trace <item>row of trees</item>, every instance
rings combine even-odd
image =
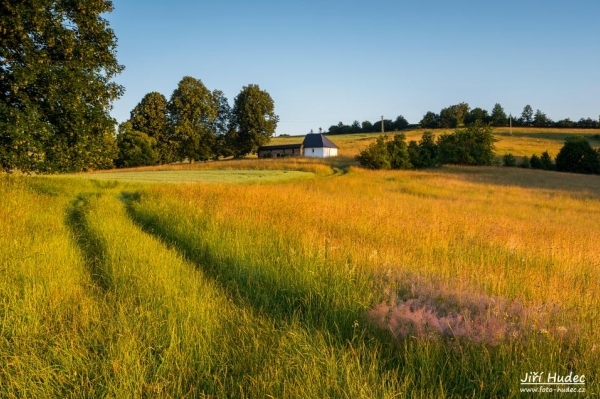
[[[129,120],[120,124],[117,137],[118,155],[115,164],[119,167],[129,167],[169,163],[186,160],[193,161],[204,161],[224,156],[243,156],[255,150],[269,141],[275,131],[279,118],[274,112],[274,103],[269,93],[252,84],[244,87],[235,99],[232,109],[222,90],[209,91],[200,80],[187,76],[181,80],[169,99],[156,91],[146,94],[131,112]]]
[[[523,110],[520,117],[516,118],[507,115],[502,106],[497,102],[490,113],[486,110],[478,107],[471,109],[468,104],[463,102],[459,104],[454,105],[444,108],[438,113],[429,111],[425,114],[420,122],[421,127],[426,128],[455,128],[461,126],[469,126],[478,123],[488,124],[495,127],[508,126],[511,117],[513,126],[538,127],[581,128],[600,128],[600,120],[594,120],[590,118],[583,118],[576,122],[567,118],[556,122],[551,120],[545,113],[538,109],[535,113],[530,105],[526,105]]]
[[[472,126],[462,129],[456,129],[452,134],[443,134],[436,139],[432,132],[425,132],[419,142],[411,141],[407,144],[405,135],[401,133],[397,134],[390,140],[385,136],[381,136],[372,144],[360,153],[356,158],[362,165],[372,169],[405,169],[435,167],[444,164],[480,165],[492,165],[495,160],[495,148],[492,127],[477,122]]]
[[[13,171],[47,173],[80,171],[113,167],[115,162],[120,166],[135,166],[184,160],[205,160],[224,155],[240,156],[249,153],[269,140],[276,128],[278,120],[271,97],[254,84],[244,87],[236,99],[232,110],[223,93],[217,90],[211,92],[199,80],[189,77],[183,78],[169,100],[157,92],[147,94],[131,113],[131,118],[119,126],[118,135],[115,142],[115,121],[110,115],[112,103],[122,95],[124,88],[112,81],[124,69],[116,60],[117,40],[104,15],[113,11],[112,1],[61,1],[31,0],[0,2],[0,132],[0,169],[9,172]]]
[[[330,134],[340,134],[363,133],[382,132],[382,122],[385,132],[398,131],[405,129],[410,126],[409,125],[408,121],[401,115],[394,120],[386,119],[372,123],[367,120],[361,123],[356,119],[351,125],[347,125],[340,121],[337,125],[333,125],[329,127],[328,132]]]
[[[508,126],[511,121],[513,126],[536,127],[583,128],[600,128],[600,121],[589,118],[583,118],[578,121],[572,121],[568,118],[555,122],[539,109],[534,112],[530,105],[525,106],[520,117],[515,118],[507,114],[501,104],[496,103],[491,112],[479,107],[471,109],[468,103],[463,102],[442,109],[439,113],[428,111],[418,124],[423,128],[433,129],[438,128],[455,128],[465,126],[472,126],[477,123],[490,125],[496,127]],[[394,120],[387,119],[373,123],[367,120],[361,123],[356,120],[349,126],[341,122],[329,127],[328,134],[335,134],[368,133],[382,131],[382,122],[385,132],[399,131],[408,128],[411,124],[401,115]]]
[[[492,127],[478,122],[472,126],[456,129],[452,134],[442,134],[437,138],[430,132],[425,132],[419,142],[412,140],[407,145],[405,135],[401,133],[395,135],[391,140],[387,137],[382,135],[355,158],[364,166],[371,169],[415,169],[439,166],[445,164],[476,165],[496,165],[495,148]],[[591,174],[600,174],[600,148],[594,149],[584,136],[577,135],[566,138],[565,143],[554,161],[546,150],[540,157],[535,154],[530,157],[523,157],[519,164],[513,154],[506,154],[503,158],[504,166],[552,170],[564,172]]]
[[[600,148],[593,149],[590,143],[584,136],[578,135],[565,138],[565,143],[559,152],[554,162],[546,150],[540,157],[535,154],[530,157],[523,157],[520,163],[517,165],[517,159],[511,154],[506,154],[503,158],[504,166],[512,167],[517,166],[536,169],[553,170],[565,172],[588,174],[600,174]]]

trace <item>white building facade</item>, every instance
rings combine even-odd
[[[316,134],[312,133],[306,135],[303,144],[303,152],[305,157],[312,157],[319,158],[334,157],[338,155],[338,147],[333,143],[326,137],[321,134]]]

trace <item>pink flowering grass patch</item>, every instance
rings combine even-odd
[[[546,304],[537,306],[525,305],[520,299],[509,299],[472,292],[461,291],[450,286],[449,282],[439,282],[412,275],[391,277],[391,271],[378,279],[387,299],[373,307],[368,313],[367,318],[378,327],[392,333],[395,338],[402,339],[412,336],[417,337],[435,336],[448,339],[472,340],[474,343],[495,346],[507,341],[534,335],[550,335],[563,339],[574,339],[578,329],[574,327],[567,328],[554,322],[559,309],[557,304]]]

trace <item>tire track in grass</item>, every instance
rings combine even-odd
[[[216,259],[199,255],[202,246],[194,248],[190,241],[197,236],[189,236],[187,241],[165,227],[165,220],[154,220],[148,215],[134,208],[134,203],[139,199],[137,194],[123,193],[122,198],[126,204],[127,212],[134,222],[146,232],[179,251],[202,273],[206,273],[225,294],[252,316],[253,320],[267,320],[267,329],[263,328],[264,322],[260,321],[253,328],[258,339],[253,342],[266,356],[262,359],[254,359],[259,365],[246,365],[255,368],[263,369],[256,375],[248,374],[243,379],[250,378],[253,384],[274,384],[280,388],[279,395],[289,397],[389,397],[402,391],[391,356],[381,355],[386,349],[373,340],[365,338],[365,329],[353,328],[353,335],[345,337],[334,327],[329,330],[319,314],[322,298],[315,294],[287,290],[283,293],[280,287],[267,280],[254,281],[257,297],[251,296],[248,291],[250,287],[241,287],[241,282],[235,279],[236,268],[222,263],[210,265]],[[280,300],[289,302],[276,311],[266,308],[259,298],[270,302]],[[293,387],[294,395],[285,395],[286,387]],[[298,306],[305,306],[306,315],[298,314]],[[341,310],[343,317],[350,318],[346,310]],[[219,274],[215,267],[222,271],[227,270],[226,274]],[[243,360],[248,355],[241,355]]]
[[[68,203],[68,195],[45,179],[27,177],[0,178],[0,218],[2,225],[0,236],[0,365],[0,398],[53,397],[81,397],[98,395],[102,382],[101,373],[94,360],[102,356],[103,339],[99,333],[103,327],[103,305],[96,300],[100,294],[90,279],[84,260],[73,241],[69,230],[64,223],[64,211]]]
[[[86,255],[94,280],[105,294],[105,301],[113,308],[113,314],[107,324],[105,334],[108,340],[105,363],[106,395],[115,397],[160,396],[176,397],[195,396],[200,392],[212,394],[223,394],[210,370],[214,368],[215,359],[219,358],[214,342],[223,324],[221,316],[230,317],[226,302],[219,299],[219,294],[177,255],[132,225],[123,212],[121,204],[109,193],[85,193],[78,196],[69,215],[69,224],[76,235],[78,244]]]
[[[257,311],[265,314],[277,322],[283,323],[300,322],[308,329],[326,331],[333,339],[344,345],[357,336],[356,321],[361,319],[364,311],[359,304],[344,303],[340,304],[339,298],[326,292],[320,291],[318,286],[303,286],[299,284],[292,285],[290,278],[285,280],[258,265],[244,264],[244,260],[217,253],[206,241],[198,224],[194,224],[195,228],[190,228],[189,220],[184,223],[171,216],[159,215],[154,209],[146,208],[140,201],[140,193],[128,193],[123,196],[129,217],[145,231],[181,252],[183,256],[216,281],[232,296],[239,299],[238,303],[250,305]],[[332,275],[322,277],[331,280],[330,288],[343,283],[352,284],[350,280],[342,280],[339,276]],[[288,273],[300,273],[292,270]]]
[[[372,366],[377,363],[360,364],[351,349],[332,344],[327,336],[309,333],[300,324],[276,325],[270,318],[258,314],[251,308],[240,307],[232,302],[212,279],[208,279],[193,265],[183,260],[176,250],[166,248],[158,239],[144,232],[128,218],[125,209],[112,192],[99,196],[87,196],[81,203],[79,228],[84,229],[83,235],[92,237],[92,252],[98,263],[96,267],[108,297],[114,296],[114,318],[105,334],[112,336],[106,362],[110,376],[107,382],[107,395],[116,397],[149,396],[181,397],[185,396],[246,397],[340,397],[347,393],[352,397],[384,397],[383,393],[395,387],[394,381],[384,381]]]

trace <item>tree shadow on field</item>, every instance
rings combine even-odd
[[[390,333],[390,329],[372,324],[372,317],[362,305],[349,302],[341,304],[328,292],[306,286],[291,288],[288,280],[282,280],[249,265],[243,265],[243,260],[217,252],[202,236],[202,226],[196,225],[198,233],[194,234],[151,211],[147,211],[143,206],[142,193],[121,193],[128,216],[145,232],[156,237],[168,246],[177,250],[191,263],[220,286],[232,300],[242,308],[248,306],[283,330],[292,323],[299,323],[310,334],[323,333],[330,345],[351,351],[358,361],[377,359],[377,373],[390,373],[414,379],[413,392],[435,392],[435,387],[441,384],[457,397],[470,397],[481,388],[468,370],[464,368],[465,357],[481,356],[481,346],[477,344],[466,345],[463,353],[462,344],[446,345],[446,341],[413,336],[399,338]],[[489,361],[480,372],[488,375],[490,379],[502,372],[502,363],[496,362],[495,348],[484,349]],[[495,386],[487,386],[480,397],[510,397],[507,381]]]
[[[437,171],[468,182],[480,184],[493,185],[508,187],[513,186],[530,189],[542,190],[554,193],[565,192],[577,198],[588,199],[600,199],[600,176],[528,169],[521,168],[472,166],[444,166]]]
[[[291,287],[271,273],[243,265],[243,260],[216,253],[202,238],[201,234],[190,234],[162,222],[159,217],[136,206],[140,199],[139,193],[130,193],[122,195],[129,216],[143,231],[156,237],[167,245],[176,249],[190,262],[221,286],[231,298],[242,306],[250,306],[258,312],[267,316],[277,324],[299,322],[310,330],[328,331],[331,337],[345,345],[357,335],[357,320],[363,326],[365,310],[358,304],[354,306],[341,305],[337,303],[334,297],[307,287]]]
[[[103,271],[102,266],[105,258],[106,248],[99,238],[93,235],[89,230],[86,218],[86,214],[90,199],[102,195],[99,193],[80,193],[77,197],[71,204],[67,211],[65,223],[73,235],[76,243],[84,255],[86,264],[88,268],[93,282],[103,291],[108,291],[113,284]]]

